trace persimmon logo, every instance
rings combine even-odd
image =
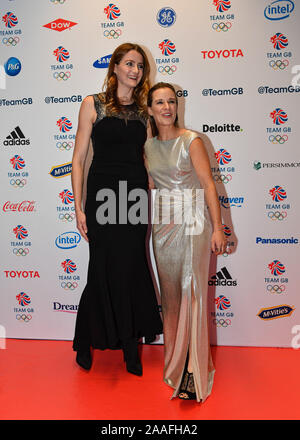
[[[65,19],[60,18],[46,24],[42,26],[56,31],[61,32],[72,27],[78,23],[73,22],[69,20],[65,20]]]

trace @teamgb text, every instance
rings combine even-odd
[[[204,217],[204,189],[169,190],[165,189],[155,189],[155,204],[153,224],[185,224],[187,235],[194,235],[199,234],[203,231]],[[96,214],[96,219],[98,223],[102,225],[109,224],[148,224],[149,218],[148,192],[141,188],[136,188],[128,191],[127,186],[127,181],[120,181],[118,195],[111,188],[104,188],[99,190],[96,195],[96,201],[102,202],[97,209]]]

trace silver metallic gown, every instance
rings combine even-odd
[[[165,356],[164,373],[164,381],[170,386],[175,389],[172,398],[178,394],[188,354],[191,352],[197,401],[204,401],[211,392],[215,372],[211,356],[207,318],[207,306],[208,274],[211,249],[210,241],[212,229],[206,205],[203,202],[202,217],[200,212],[191,230],[191,225],[186,222],[179,223],[174,221],[174,214],[179,206],[176,194],[188,189],[194,191],[201,188],[200,183],[190,157],[189,146],[195,138],[200,137],[198,133],[187,129],[183,135],[171,140],[161,141],[156,138],[148,139],[145,145],[145,152],[148,162],[149,172],[153,179],[157,189],[155,203],[155,219],[152,229],[153,249],[156,262],[161,294],[164,329]],[[165,217],[161,213],[166,203],[172,206],[169,224],[161,220]],[[172,199],[160,196],[163,189],[172,191]]]

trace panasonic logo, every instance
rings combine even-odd
[[[256,237],[256,244],[298,244],[299,242],[299,240],[298,239],[293,237],[289,238],[268,238]]]

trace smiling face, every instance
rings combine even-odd
[[[152,95],[152,101],[151,105],[148,109],[149,115],[153,117],[155,121],[157,127],[162,126],[174,126],[177,116],[177,102],[176,97],[174,91],[169,88],[165,87],[164,88],[160,88],[154,91]]]
[[[143,58],[141,54],[135,50],[131,50],[126,53],[120,61],[119,64],[115,64],[114,69],[118,82],[118,87],[125,88],[129,89],[134,88],[138,85],[141,80],[143,75],[144,63]]]

